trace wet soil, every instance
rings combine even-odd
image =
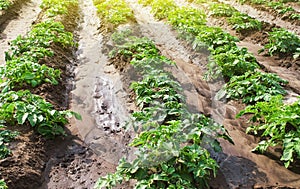
[[[128,87],[131,81],[137,79],[135,72],[128,64],[121,64],[115,67],[107,57],[107,53],[110,48],[109,33],[101,34],[101,24],[91,0],[79,0],[79,16],[75,8],[71,15],[63,21],[69,31],[75,32],[78,43],[78,49],[65,49],[53,44],[52,48],[55,52],[55,56],[41,60],[41,62],[64,71],[59,86],[44,85],[32,91],[35,93],[41,95],[54,104],[57,109],[66,109],[70,108],[82,115],[83,121],[73,120],[66,127],[67,137],[58,137],[52,140],[42,138],[28,127],[23,127],[14,128],[20,131],[20,136],[11,144],[12,156],[0,161],[0,178],[4,178],[8,184],[9,188],[48,188],[52,189],[71,188],[93,188],[98,177],[114,171],[121,156],[133,159],[133,150],[127,146],[134,134],[123,129],[124,124],[135,107]],[[236,101],[223,102],[215,100],[214,95],[225,82],[221,80],[215,83],[208,83],[202,79],[209,56],[208,51],[198,52],[193,51],[189,44],[178,39],[176,32],[163,22],[155,20],[150,13],[150,9],[137,4],[137,0],[126,0],[134,12],[137,22],[135,27],[139,28],[139,34],[148,37],[154,41],[161,53],[176,62],[176,67],[166,67],[182,85],[187,99],[187,103],[191,111],[205,114],[225,125],[234,141],[234,146],[222,140],[223,153],[210,152],[218,162],[220,167],[217,177],[211,180],[210,187],[215,189],[240,188],[300,188],[300,175],[296,168],[292,171],[285,168],[279,160],[280,152],[271,152],[268,156],[251,153],[251,149],[258,143],[258,139],[245,133],[247,125],[246,118],[235,119],[235,115],[246,106]],[[266,71],[273,72],[290,81],[289,88],[300,95],[299,66],[286,66],[279,57],[270,57],[259,55],[257,51],[265,41],[265,32],[245,33],[239,45],[247,47],[257,58]],[[260,17],[266,22],[264,31],[279,26],[269,21],[268,15]],[[224,21],[221,26],[237,36]],[[297,27],[287,23],[288,28],[294,31],[299,31]],[[80,16],[79,28],[75,28],[77,24],[73,19]],[[117,188],[132,188],[128,183]],[[209,22],[218,25],[218,21]],[[22,18],[14,18],[15,22]],[[38,11],[37,7],[30,9]],[[19,31],[26,33],[27,29]],[[298,94],[291,93],[291,97]],[[38,19],[42,19],[41,14]]]

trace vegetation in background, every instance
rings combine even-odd
[[[76,0],[43,0],[41,5],[40,6],[45,12],[48,15],[46,16],[53,17],[59,15],[68,14],[69,7],[70,5],[74,5],[78,4],[78,1]]]
[[[210,7],[209,7],[211,15],[217,17],[226,17],[229,24],[233,26],[231,27],[238,32],[240,32],[252,30],[261,30],[262,24],[261,22],[247,15],[248,14],[241,13],[237,10],[231,6],[227,4],[221,3],[211,3]]]
[[[133,20],[134,18],[133,13],[132,11],[124,0],[94,0],[94,4],[97,8],[97,11],[105,28],[113,29],[119,25],[128,21],[129,20]]]
[[[270,8],[274,10],[279,14],[288,14],[289,18],[293,20],[300,20],[300,15],[294,8],[290,6],[285,4],[287,2],[297,2],[297,0],[281,0],[277,1],[271,0],[239,0],[237,1],[243,4],[244,3],[253,4]]]

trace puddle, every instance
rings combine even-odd
[[[125,98],[127,95],[123,90],[121,77],[111,64],[109,67],[107,57],[101,51],[103,48],[103,36],[99,33],[100,23],[101,23],[98,17],[94,6],[92,0],[84,1],[79,1],[83,19],[78,32],[79,40],[79,45],[77,53],[78,61],[78,65],[75,71],[76,77],[72,94],[71,109],[81,114],[82,116],[82,121],[74,121],[79,133],[86,144],[90,146],[95,153],[114,164],[117,164],[120,158],[124,156],[124,152],[126,140],[126,134],[122,131],[121,126],[125,123],[128,116],[127,110],[125,106]]]
[[[32,21],[33,23],[36,19],[41,10],[39,7],[42,1],[40,0],[33,0],[29,2],[27,2],[23,5],[16,18],[12,20],[8,21],[8,23],[4,23],[4,26],[1,26],[0,41],[0,64],[4,64],[5,60],[5,56],[4,52],[8,50],[9,48],[9,43],[10,41],[15,39],[18,35],[24,35],[31,29]],[[3,30],[1,29],[4,28]]]

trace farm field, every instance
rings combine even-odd
[[[77,0],[0,0],[0,189],[114,188],[163,188],[260,189],[300,189],[300,3],[295,0]]]

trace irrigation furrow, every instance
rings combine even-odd
[[[127,110],[125,106],[125,102],[127,95],[123,89],[121,77],[112,65],[108,65],[108,58],[102,53],[103,47],[103,36],[99,33],[100,21],[97,15],[96,10],[91,0],[87,1],[81,0],[80,5],[83,19],[78,32],[79,38],[79,46],[77,51],[78,65],[76,72],[76,77],[72,94],[71,108],[82,115],[84,121],[75,122],[82,139],[93,149],[96,154],[113,165],[117,163],[124,154],[126,148],[124,145],[126,136],[121,130],[122,123],[124,123],[128,116]],[[115,149],[125,149],[122,151]]]
[[[1,29],[0,38],[0,64],[4,64],[5,62],[5,56],[4,52],[8,50],[9,46],[9,42],[14,39],[19,35],[23,35],[27,33],[30,29],[32,24],[37,18],[41,10],[39,7],[40,3],[41,5],[41,0],[33,0],[29,2],[25,2],[20,11],[18,11],[18,16],[14,19],[9,21],[2,26],[1,25],[0,31]]]

